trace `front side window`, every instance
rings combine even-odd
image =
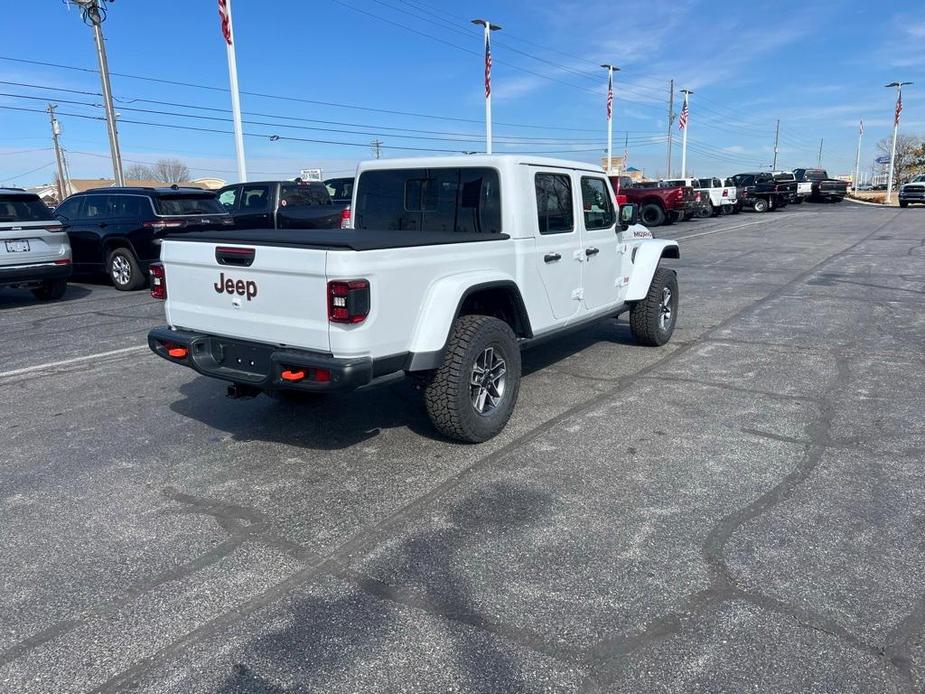
[[[55,209],[54,215],[60,220],[73,220],[78,218],[81,201],[80,197],[66,199],[60,206]]]
[[[361,173],[356,185],[355,228],[438,232],[501,233],[501,217],[499,177],[496,170],[482,167],[460,167],[455,168],[372,170]]]
[[[233,211],[238,195],[239,188],[233,187],[222,191],[219,193],[218,198],[219,202],[225,210],[229,212]]]
[[[581,181],[582,199],[585,226],[585,230],[608,229],[614,225],[615,221],[614,209],[609,189],[602,178],[582,177]]]
[[[574,223],[571,184],[569,175],[546,173],[537,173],[535,177],[535,187],[539,228],[540,234],[568,233],[574,231]]]
[[[239,211],[243,213],[261,213],[269,211],[270,207],[270,189],[268,185],[244,185],[241,191],[241,201],[239,207]]]

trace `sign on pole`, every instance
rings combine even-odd
[[[890,163],[890,157],[888,156],[880,156],[875,159],[875,163],[881,165],[885,165]]]
[[[323,173],[322,169],[318,168],[313,168],[311,169],[302,169],[300,172],[300,178],[304,181],[323,181]]]

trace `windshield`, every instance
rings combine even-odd
[[[921,182],[925,182],[925,174],[924,174],[914,177],[911,182],[919,183]]]
[[[156,197],[155,202],[156,211],[160,215],[181,215],[226,214],[226,210],[219,202],[216,196],[210,193],[198,194],[168,195]]]
[[[373,170],[363,172],[357,181],[355,220],[355,229],[427,231],[432,232],[471,232],[500,233],[501,219],[499,177],[496,170],[482,167],[453,168]]]
[[[52,213],[37,195],[0,195],[0,222],[47,221],[54,219]]]

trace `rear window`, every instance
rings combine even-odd
[[[804,178],[811,180],[819,180],[828,178],[826,170],[812,169],[807,169],[804,174]]]
[[[331,204],[331,198],[325,185],[319,182],[312,183],[299,183],[285,184],[281,185],[280,194],[280,206],[314,206]]]
[[[401,169],[363,172],[358,180],[355,216],[355,229],[398,230],[440,232],[501,233],[501,219],[499,177],[496,170],[482,167],[459,168]]]
[[[158,196],[155,200],[155,206],[158,214],[168,216],[185,215],[223,214],[227,211],[219,202],[215,194],[200,194],[168,195]]]
[[[332,198],[343,199],[352,197],[354,182],[354,178],[339,178],[326,180],[325,184]]]
[[[777,181],[795,181],[795,176],[791,173],[782,172],[784,173],[778,173],[774,174],[774,179]]]
[[[54,219],[50,210],[37,195],[0,195],[0,222],[46,221]]]

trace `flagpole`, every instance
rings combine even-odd
[[[859,174],[859,167],[861,147],[863,132],[863,118],[860,121],[858,142],[856,156],[856,164],[854,180],[854,191],[858,192]]]
[[[492,121],[491,98],[491,60],[490,35],[491,31],[501,30],[501,26],[493,24],[484,19],[473,19],[471,23],[483,26],[484,30],[484,65],[485,73],[484,77],[485,91],[485,114],[486,136],[486,154],[492,154]]]
[[[613,110],[613,75],[614,71],[619,71],[620,68],[609,64],[602,64],[601,67],[607,69],[608,76],[607,109],[606,108],[608,129],[607,146],[606,173],[610,174],[612,171],[612,149],[613,129],[612,131],[613,120],[612,116]]]
[[[218,0],[219,10],[226,47],[232,107],[233,123],[238,175],[239,182],[245,182],[247,178],[243,137],[238,79],[236,63],[236,49],[234,41],[234,35],[231,6],[231,0]]]
[[[683,109],[686,115],[684,126],[682,132],[682,153],[681,174],[681,178],[687,178],[687,172],[686,164],[687,160],[687,146],[689,119],[689,96],[693,93],[691,90],[683,89],[681,91],[684,95],[684,102]]]
[[[888,175],[888,183],[886,199],[887,204],[891,204],[892,190],[894,179],[894,168],[898,128],[902,107],[901,94],[903,85],[913,84],[910,82],[893,82],[884,86],[889,87],[895,87],[897,91],[897,100],[894,115],[894,123],[892,137],[890,164]]]

